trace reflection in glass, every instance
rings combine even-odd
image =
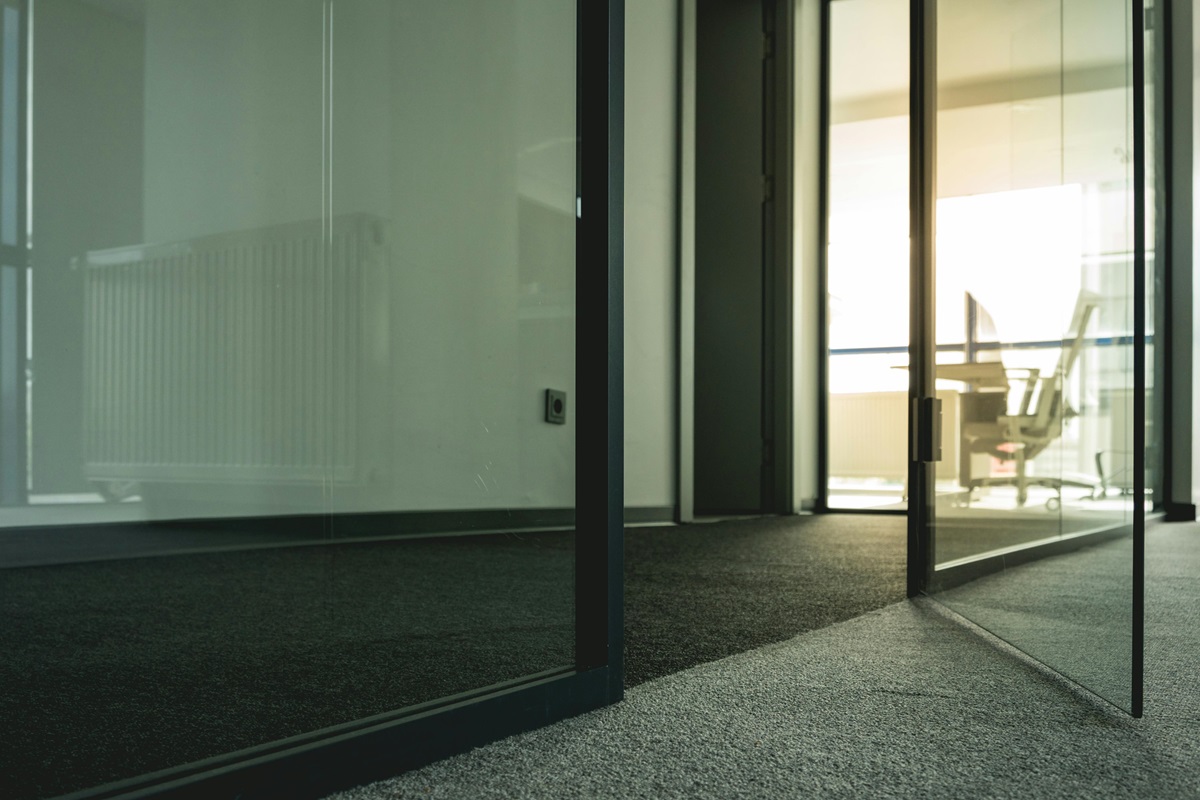
[[[1127,30],[1132,8],[1126,0],[1040,0],[1016,5],[998,0],[963,0],[938,3],[937,377],[939,389],[956,395],[959,454],[956,481],[939,485],[934,546],[940,572],[990,556],[1001,571],[938,595],[952,608],[1105,697],[1128,708],[1131,676],[1130,528],[1133,518],[1133,346],[1133,201]],[[1105,531],[1124,532],[1124,537],[1020,566],[1020,549]]]
[[[576,141],[574,0],[38,0],[33,29],[8,18],[30,6],[6,4],[0,24],[0,583],[7,621],[0,637],[0,725],[26,732],[0,755],[7,796],[46,798],[570,667],[574,643],[574,415],[553,426],[543,418],[545,390],[574,391]],[[31,113],[32,143],[15,137]]]

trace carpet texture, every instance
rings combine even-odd
[[[825,515],[726,521],[669,528],[633,528],[626,532],[625,582],[626,686],[635,686],[652,679],[832,624],[903,599],[905,592],[906,524],[904,517],[867,515]]]
[[[564,534],[470,537],[223,552],[0,570],[0,595],[5,623],[0,632],[0,725],[6,736],[0,752],[0,798],[42,798],[183,764],[572,663],[574,648],[573,541]]]
[[[557,532],[274,547],[0,569],[0,599],[6,624],[0,630],[0,725],[7,733],[0,754],[0,784],[5,798],[43,798],[178,765],[570,664],[573,656],[574,536]],[[631,685],[830,624],[894,602],[903,596],[904,520],[899,517],[786,517],[626,531],[627,682]],[[53,540],[25,537],[14,552],[31,564],[64,555]],[[192,530],[176,544],[195,549],[210,541]],[[72,554],[100,552],[86,542],[74,542]],[[167,532],[157,531],[151,546],[171,545]],[[231,536],[222,533],[210,543],[227,547]]]
[[[1200,525],[1160,526],[1148,536],[1147,717],[1137,721],[953,620],[932,601],[904,602],[776,644],[677,673],[631,689],[623,703],[479,749],[384,782],[335,795],[338,800],[395,800],[399,798],[686,798],[699,797],[1072,798],[1200,798],[1200,542]]]

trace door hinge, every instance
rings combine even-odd
[[[941,442],[942,408],[940,399],[935,397],[913,398],[912,405],[912,416],[910,428],[912,438],[910,444],[911,460],[915,462],[937,462],[942,460]]]
[[[1144,8],[1144,30],[1149,31],[1153,31],[1156,25],[1155,12],[1155,7],[1152,5]]]
[[[763,202],[768,202],[773,200],[774,196],[774,183],[773,176],[763,175],[761,179],[762,181],[762,198]]]
[[[772,33],[764,32],[762,38],[762,58],[767,59],[772,58],[774,54],[774,38]]]

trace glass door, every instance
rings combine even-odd
[[[915,253],[927,253],[914,299],[918,346],[933,370],[914,368],[915,450],[930,463],[917,465],[914,518],[924,545],[925,589],[942,603],[1116,705],[1140,715],[1139,597],[1140,543],[1145,513],[1145,238],[1144,97],[1140,0],[939,0],[919,4],[921,52],[913,52],[923,75],[918,150],[913,157],[927,179],[918,205]]]

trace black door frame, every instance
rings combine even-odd
[[[937,25],[936,0],[910,0],[909,203],[911,254],[910,266],[909,421],[908,505],[907,516],[907,596],[915,597],[930,588],[934,566],[933,536],[936,458],[934,441],[936,408],[935,350],[936,344],[934,323],[935,293],[936,129],[937,106],[936,57]]]

